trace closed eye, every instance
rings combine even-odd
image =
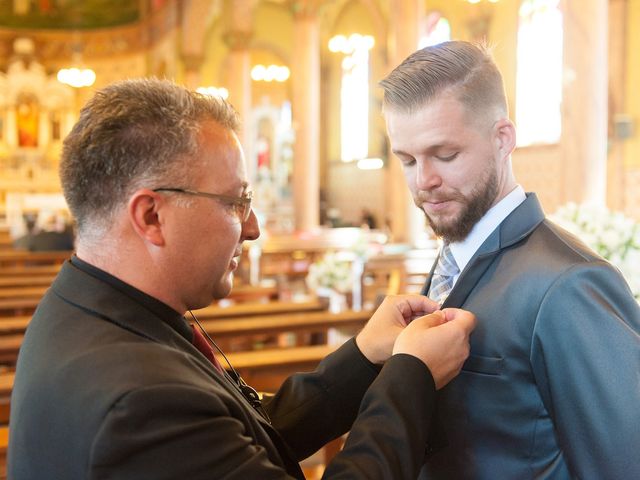
[[[401,152],[394,152],[395,154],[400,160],[403,166],[407,167],[412,165],[415,163],[415,159],[411,156],[403,153]]]
[[[444,162],[448,162],[452,161],[458,156],[459,152],[456,152],[450,155],[446,156],[435,155],[437,156],[435,158],[439,160]]]

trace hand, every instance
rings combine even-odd
[[[470,351],[469,342],[469,335],[475,327],[476,319],[472,313],[461,309],[448,308],[416,319],[399,334],[393,349],[393,354],[403,353],[415,356],[423,361],[430,370],[435,382],[437,390],[443,387],[459,373]]]
[[[434,311],[439,307],[437,303],[422,295],[401,295],[397,296],[387,296],[360,333],[356,336],[356,344],[367,359],[373,363],[383,363],[391,356],[394,344],[400,332],[414,319]]]

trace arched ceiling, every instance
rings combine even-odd
[[[0,26],[9,28],[42,29],[90,29],[130,24],[140,20],[142,2],[129,0],[68,0],[63,2],[54,0],[35,2],[23,0],[0,1]],[[151,3],[164,3],[156,1]]]

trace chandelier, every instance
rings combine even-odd
[[[96,79],[96,74],[92,69],[86,68],[70,67],[72,68],[64,68],[58,71],[57,76],[58,81],[76,88],[87,87],[92,86]]]

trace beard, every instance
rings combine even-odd
[[[434,232],[436,236],[443,238],[447,242],[458,242],[464,240],[475,225],[491,207],[497,196],[499,187],[497,169],[489,168],[484,177],[467,197],[458,191],[446,195],[444,199],[459,202],[462,206],[461,210],[453,219],[443,220],[433,218],[422,209],[421,205],[428,199],[427,195],[419,193],[413,200],[416,204],[425,214],[428,223]]]

